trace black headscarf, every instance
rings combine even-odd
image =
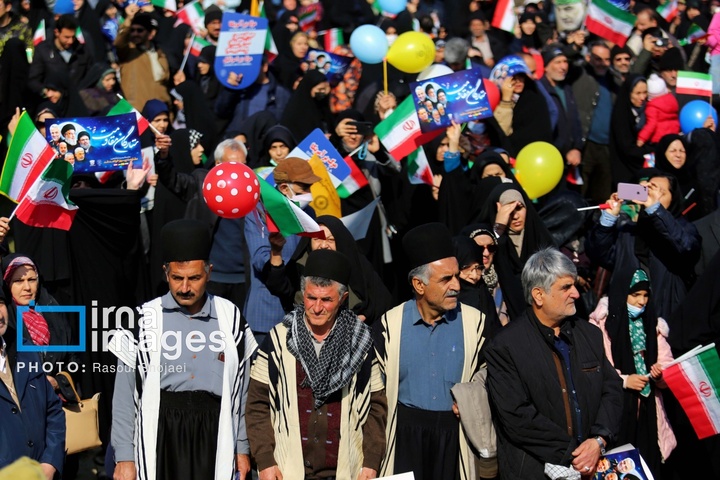
[[[270,66],[272,72],[275,76],[280,84],[287,88],[288,90],[292,90],[296,79],[304,74],[301,67],[303,59],[295,56],[291,47],[291,41],[298,32],[292,33],[287,30],[284,25],[277,24],[275,31],[279,29],[282,32],[287,32],[287,34],[281,33],[279,37],[274,37],[279,53]]]
[[[520,254],[519,256],[516,249],[507,232],[498,239],[498,250],[494,258],[495,268],[502,286],[511,319],[522,313],[526,308],[520,277],[523,268],[530,256],[542,248],[555,245],[553,238],[543,223],[532,203],[519,185],[514,183],[501,183],[492,190],[485,203],[482,216],[485,223],[494,224],[497,211],[497,203],[503,193],[509,190],[515,190],[521,193],[524,199],[526,211],[526,217]]]
[[[631,102],[631,94],[634,87],[640,82],[647,80],[640,75],[630,74],[619,90],[612,113],[611,120],[610,144],[613,173],[613,183],[620,182],[636,183],[639,170],[643,167],[645,154],[651,152],[648,147],[637,147],[637,134],[644,124],[644,108],[634,107]]]
[[[634,265],[618,265],[609,289],[608,296],[608,313],[606,328],[610,340],[614,366],[622,374],[628,375],[637,373],[634,361],[629,326],[629,317],[627,307],[627,298],[630,291],[631,281],[636,270]],[[631,442],[643,451],[643,457],[653,466],[659,464],[659,452],[657,444],[657,420],[653,390],[650,397],[642,397],[638,391],[623,388],[623,413],[617,440],[621,444]],[[646,338],[646,349],[643,355],[647,372],[657,361],[658,353],[657,328],[657,316],[651,296],[641,317]]]
[[[260,159],[263,153],[263,139],[268,131],[278,123],[273,114],[267,111],[260,111],[245,119],[241,124],[239,133],[245,135],[247,141],[246,146],[248,150],[247,159],[247,165],[251,168],[257,168],[260,164]]]
[[[539,90],[535,81],[526,76],[524,90],[520,94],[513,110],[512,124],[513,132],[508,138],[512,147],[511,156],[515,157],[524,146],[535,141],[541,141],[553,143],[553,135],[549,112],[546,99]]]
[[[199,85],[191,81],[186,81],[176,87],[177,92],[182,96],[186,122],[186,128],[198,131],[203,134],[201,142],[206,152],[213,151],[218,142],[218,138],[216,128],[216,119],[215,115],[206,102],[203,92]]]
[[[270,166],[270,156],[268,152],[271,146],[275,142],[282,142],[292,151],[297,145],[297,141],[289,129],[282,125],[274,125],[266,132],[262,140],[262,145],[260,155],[259,166]]]
[[[321,100],[317,100],[311,97],[311,91],[316,85],[327,81],[326,76],[316,70],[310,70],[305,75],[298,87],[292,94],[283,114],[280,123],[288,128],[297,139],[303,139],[318,127],[325,132],[328,132],[333,124],[329,104],[328,97]]]
[[[689,150],[686,138],[678,134],[669,134],[662,137],[655,148],[655,167],[663,172],[668,173],[676,177],[683,195],[687,195],[691,189],[695,187],[695,177],[696,173]],[[686,160],[683,166],[678,169],[673,166],[666,157],[666,150],[675,140],[679,140],[686,151]]]
[[[84,0],[82,7],[74,13],[78,23],[86,39],[86,48],[90,46],[90,51],[96,63],[108,64],[107,49],[107,43],[100,27],[101,25],[99,16],[87,0]]]

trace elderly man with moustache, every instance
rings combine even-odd
[[[482,352],[485,341],[485,315],[476,309],[459,303],[456,299],[460,289],[458,263],[455,256],[450,231],[443,224],[431,223],[412,228],[403,238],[403,246],[409,261],[410,271],[408,276],[415,298],[387,312],[375,326],[375,346],[385,382],[388,402],[388,417],[386,436],[388,449],[381,468],[381,476],[412,471],[416,480],[473,478],[474,465],[465,435],[460,426],[450,388],[457,383],[470,381],[483,363]]]
[[[530,307],[498,333],[486,350],[488,373],[487,386],[493,408],[493,419],[497,430],[500,479],[529,480],[551,478],[571,478],[579,473],[585,480],[594,476],[600,456],[619,430],[619,421],[622,408],[622,381],[605,356],[602,333],[588,322],[575,317],[575,300],[580,297],[575,285],[577,275],[575,265],[557,249],[547,248],[539,251],[529,258],[522,272],[523,291]]]
[[[193,220],[177,220],[164,225],[161,235],[165,273],[170,292],[143,305],[142,316],[133,333],[121,329],[112,340],[109,348],[118,358],[113,401],[112,442],[116,464],[113,479],[118,480],[168,480],[172,479],[203,480],[237,478],[243,480],[251,468],[244,416],[251,357],[257,346],[248,326],[237,307],[228,300],[208,294],[206,290],[212,268],[209,262],[211,239],[206,224]]]
[[[322,249],[310,252],[301,281],[302,302],[268,333],[252,368],[246,415],[251,451],[257,462],[260,480],[316,480],[320,479],[359,480],[375,478],[385,449],[384,433],[387,413],[387,403],[372,345],[370,329],[347,306],[350,260],[340,252]]]

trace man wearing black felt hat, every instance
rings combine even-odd
[[[250,445],[261,479],[299,478],[303,471],[304,478],[375,479],[385,448],[385,430],[387,403],[372,345],[370,329],[347,306],[350,260],[340,252],[322,249],[310,252],[301,279],[302,305],[297,305],[283,320],[270,331],[259,351],[252,369],[246,418]]]
[[[413,299],[387,312],[380,320],[375,337],[376,352],[385,381],[388,405],[388,421],[386,431],[387,452],[380,473],[380,477],[413,470],[416,479],[443,478],[472,478],[469,469],[474,461],[464,433],[460,428],[450,388],[457,383],[469,381],[482,365],[482,351],[485,341],[485,314],[474,308],[458,303],[457,296],[460,289],[458,263],[455,256],[450,232],[444,224],[430,223],[411,229],[402,240],[411,269],[408,276],[414,295]]]
[[[200,221],[178,220],[165,225],[161,235],[164,269],[169,286],[168,293],[143,305],[141,320],[133,333],[123,329],[111,340],[110,349],[118,358],[113,406],[112,443],[116,462],[114,478],[155,480],[180,478],[201,480],[234,478],[237,471],[243,480],[250,470],[249,451],[244,417],[250,362],[257,345],[238,308],[228,300],[208,294],[206,288],[212,267],[209,263],[211,240],[207,227]]]

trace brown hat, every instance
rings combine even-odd
[[[289,157],[278,161],[273,173],[274,177],[276,183],[297,182],[307,184],[312,184],[322,180],[314,174],[309,162],[296,157]]]

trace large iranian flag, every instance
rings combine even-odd
[[[40,228],[54,228],[69,231],[78,207],[69,200],[70,182],[73,171],[73,165],[62,159],[53,161],[34,184],[20,202],[15,211],[15,216],[21,221],[27,225]]]
[[[676,360],[674,364],[664,369],[663,378],[683,408],[700,440],[720,433],[720,360],[714,343],[705,347],[694,349]]]
[[[634,27],[636,17],[604,0],[592,0],[589,6],[585,22],[588,31],[597,35],[621,47],[625,45],[627,39],[632,32]]]
[[[314,236],[324,237],[324,233],[317,223],[297,205],[291,201],[265,180],[258,176],[260,187],[261,202],[267,214],[265,219],[269,232],[280,232],[285,237],[295,234],[303,236],[315,237]]]
[[[703,96],[709,97],[712,96],[712,78],[710,74],[705,74],[692,71],[678,71],[677,75],[676,94],[683,94]],[[710,114],[711,106],[708,109],[708,114]]]
[[[149,127],[149,121],[125,99],[121,97],[118,103],[108,112],[108,116],[130,113],[134,113],[136,117],[138,126],[138,133],[143,134],[145,130]]]
[[[437,130],[423,134],[420,129],[420,122],[415,107],[412,96],[408,96],[393,112],[393,113],[375,127],[374,131],[378,136],[381,142],[392,156],[398,161],[415,151],[423,144],[428,142],[440,135],[444,130]]]
[[[185,5],[181,10],[176,13],[177,19],[174,26],[184,23],[190,26],[196,34],[200,34],[203,27],[205,13],[202,7],[202,3],[197,0],[195,0]]]
[[[35,127],[27,112],[23,112],[19,120],[7,154],[0,178],[0,193],[12,200],[17,202],[24,197],[35,182],[56,156],[56,152]]]

